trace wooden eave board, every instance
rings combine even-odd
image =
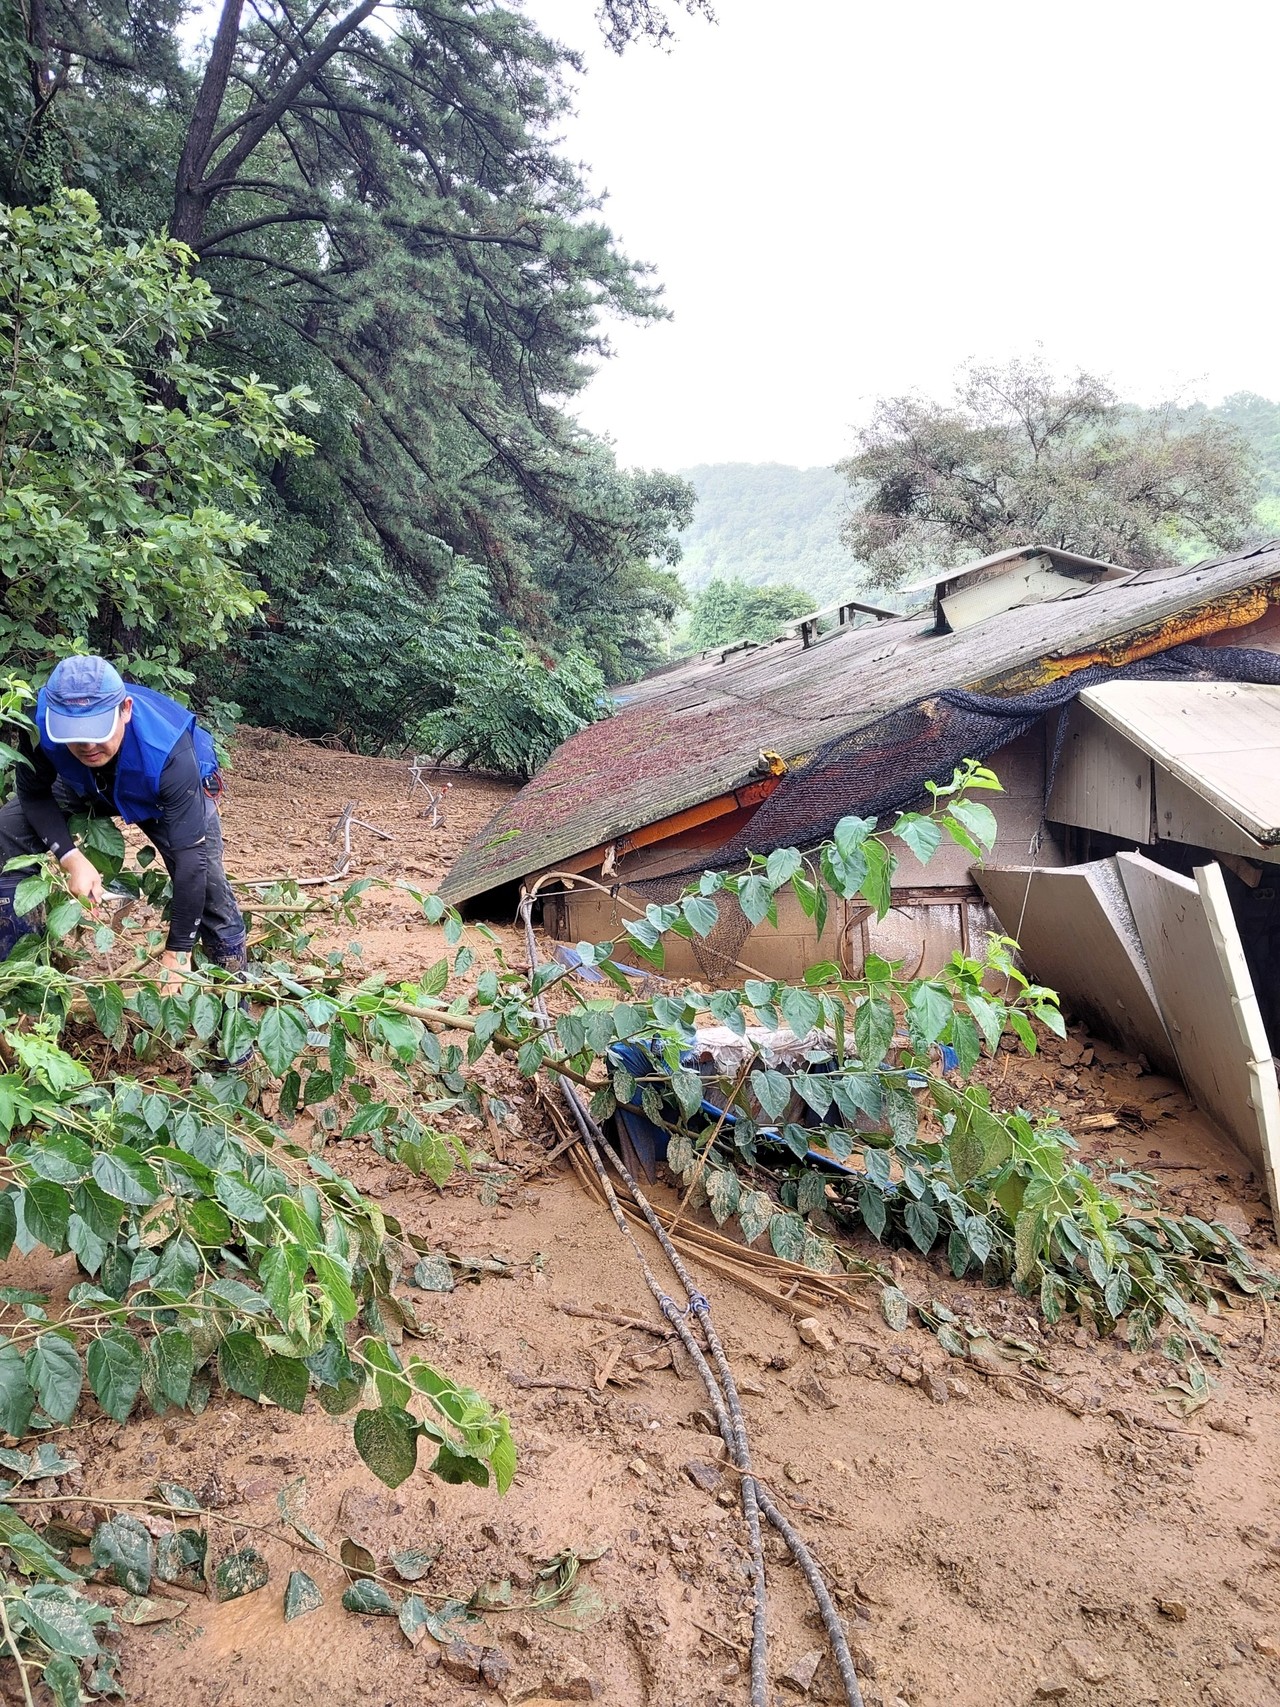
[[[1157,1004],[1130,907],[1113,859],[1049,870],[1022,866],[975,868],[974,877],[1005,932],[1019,942],[1025,966],[1036,980],[1058,991],[1066,1012],[1133,1053],[1144,1055],[1155,1071],[1180,1077],[1178,1061]]]
[[[1238,824],[1164,768],[1154,766],[1154,779],[1156,839],[1237,855],[1261,863],[1280,864],[1280,843],[1261,844]],[[1113,739],[1121,739],[1115,731],[1111,731]]]
[[[1162,767],[1261,842],[1280,843],[1280,686],[1232,682],[1128,681],[1108,683],[1082,691],[1080,703],[1145,751]]]
[[[1137,854],[1122,853],[1115,858],[1141,941],[1152,984],[1183,1078],[1193,1099],[1237,1143],[1262,1176],[1274,1217],[1277,1205],[1276,1182],[1280,1167],[1280,1099],[1275,1064],[1219,865],[1197,868],[1195,883]]]

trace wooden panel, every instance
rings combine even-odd
[[[763,924],[751,929],[736,957],[747,971],[798,983],[808,967],[822,960],[836,961],[857,976],[866,950],[904,963],[904,976],[931,976],[989,925],[979,906],[955,895],[936,905],[908,890],[883,921],[864,917],[865,907],[836,903],[821,938],[790,890],[778,896],[778,928]],[[567,942],[618,940],[621,959],[628,960],[623,933],[624,922],[644,909],[644,899],[622,888],[618,899],[589,889],[576,890],[556,901],[546,918],[547,929]],[[665,942],[665,975],[676,979],[705,980],[707,976],[691,943],[670,935]]]
[[[1066,1013],[1126,1050],[1143,1055],[1156,1071],[1178,1076],[1178,1064],[1155,998],[1131,911],[1113,860],[1049,870],[1028,867],[988,868],[974,874],[1005,933],[1018,940],[1030,976],[1058,991]]]
[[[1162,766],[1262,842],[1280,841],[1280,686],[1232,682],[1119,681],[1084,690],[1079,701],[1143,748]]]
[[[1156,835],[1158,840],[1181,843],[1242,856],[1264,862],[1280,862],[1280,845],[1261,843],[1170,773],[1157,766],[1155,772]]]
[[[1045,835],[1036,851],[1035,840],[1042,827],[1044,813],[1045,737],[1043,725],[998,750],[985,761],[996,773],[1003,786],[1003,793],[976,796],[994,809],[997,820],[997,838],[987,864],[1014,865],[1035,857],[1040,865],[1057,866],[1063,862],[1062,852],[1052,835]],[[906,846],[893,836],[885,840],[898,859],[893,886],[921,889],[946,888],[973,883],[973,855],[948,840],[929,863],[923,866]],[[926,798],[905,809],[928,811],[931,804]]]
[[[965,586],[941,598],[940,607],[947,622],[954,631],[976,624],[1015,606],[1040,602],[1080,591],[1083,583],[1053,569],[1045,557],[1031,559],[997,579]]]
[[[1071,708],[1052,790],[1046,806],[1046,816],[1053,821],[1098,831],[1146,845],[1154,839],[1152,820],[1152,764],[1149,756],[1121,733],[1077,702]]]
[[[1270,1047],[1219,866],[1197,867],[1195,883],[1136,854],[1120,854],[1116,861],[1137,925],[1156,994],[1187,1088],[1199,1106],[1241,1147],[1263,1179],[1274,1216],[1276,1176],[1280,1163],[1280,1094]]]

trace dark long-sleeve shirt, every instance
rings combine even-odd
[[[207,856],[205,824],[205,795],[191,735],[183,734],[166,762],[159,781],[160,814],[140,826],[162,853],[170,870],[173,892],[167,949],[190,953],[195,941],[207,887]],[[53,791],[59,776],[42,746],[24,740],[19,743],[30,763],[16,767],[16,792],[31,830],[60,860],[75,847],[64,812]],[[86,797],[90,810],[116,812],[113,795],[116,760],[94,770],[98,796]]]

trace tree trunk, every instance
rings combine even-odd
[[[206,181],[212,144],[227,88],[237,46],[244,0],[224,0],[222,13],[177,170],[173,211],[170,223],[171,236],[199,252],[211,197]]]

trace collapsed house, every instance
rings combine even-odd
[[[1280,1103],[1274,1058],[1280,1041],[1280,542],[1217,561],[1132,572],[1046,547],[1003,552],[930,581],[931,610],[903,616],[851,602],[769,644],[735,648],[661,671],[619,692],[615,715],[573,736],[463,851],[441,888],[443,899],[494,913],[510,909],[521,885],[538,889],[546,930],[565,941],[607,940],[650,901],[674,899],[704,869],[731,868],[751,852],[817,845],[844,814],[880,817],[927,804],[926,782],[946,783],[962,758],[979,758],[1000,776],[997,843],[981,867],[949,843],[925,866],[899,843],[890,910],[882,920],[858,901],[833,906],[821,937],[790,892],[780,892],[777,928],[725,920],[705,943],[668,940],[668,975],[696,976],[743,964],[772,977],[796,979],[816,960],[835,961],[856,978],[870,952],[900,963],[905,976],[928,975],[994,928],[1018,939],[1031,974],[1060,991],[1066,1011],[1185,1083],[1197,1101],[1248,1154],[1271,1195],[1280,1155]]]

